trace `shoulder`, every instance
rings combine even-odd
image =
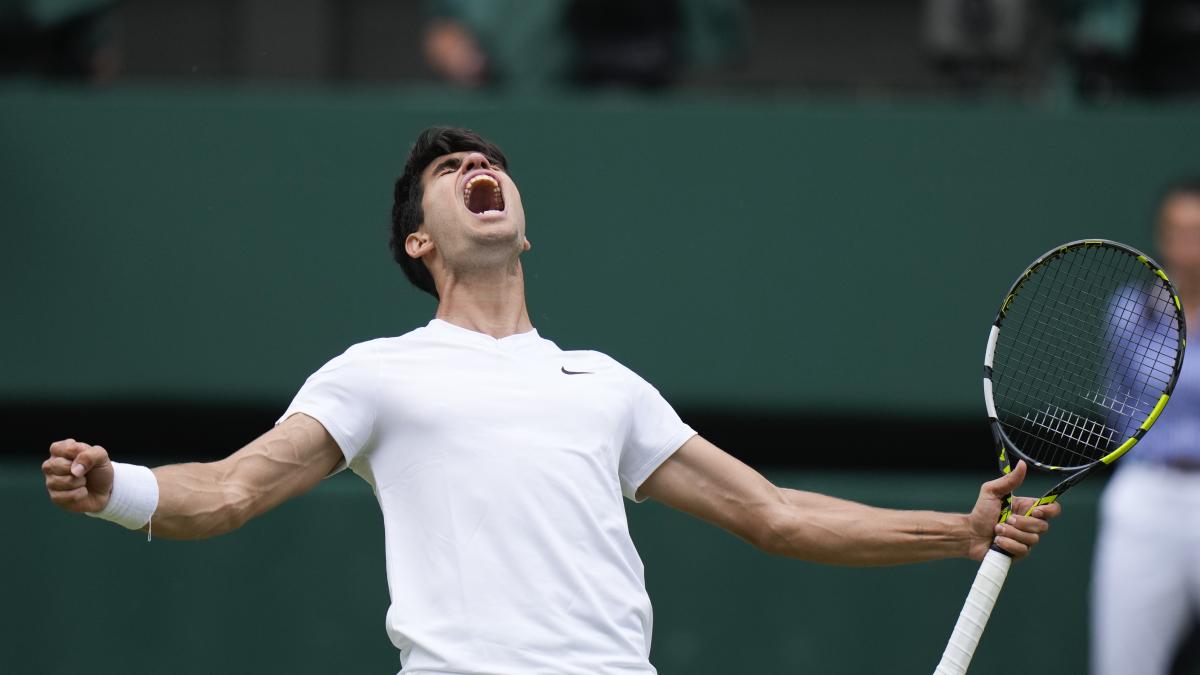
[[[423,334],[424,328],[419,328],[399,336],[374,338],[353,344],[327,362],[326,368],[335,367],[375,368],[386,356],[413,351],[427,341],[428,336]]]
[[[408,351],[428,345],[437,341],[427,328],[422,326],[401,335],[375,338],[351,345],[342,355],[346,357],[356,359],[375,359],[392,353]]]
[[[376,340],[371,340],[351,345],[342,352],[324,362],[309,378],[308,383],[320,382],[339,381],[348,379],[366,381],[377,369],[377,365],[379,361]]]
[[[331,362],[341,362],[347,364],[354,364],[358,365],[363,364],[374,363],[378,358],[382,344],[390,338],[379,338],[356,343],[351,345],[347,348],[339,355],[334,358]]]

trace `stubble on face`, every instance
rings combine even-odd
[[[434,242],[436,263],[460,275],[500,266],[515,270],[518,255],[530,247],[524,235],[524,215],[519,193],[514,182],[501,168],[478,153],[460,152],[440,157],[433,161],[421,177],[424,185],[422,204],[425,220],[420,230]]]

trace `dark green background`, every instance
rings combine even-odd
[[[1193,165],[1200,118],[1192,108],[1058,112],[991,106],[823,104],[786,100],[567,98],[538,100],[453,97],[415,92],[128,89],[51,91],[10,86],[0,91],[0,188],[5,238],[0,266],[5,322],[20,329],[0,331],[0,399],[124,397],[259,401],[283,406],[308,374],[354,341],[406,332],[431,317],[433,302],[409,288],[385,248],[392,184],[416,131],[432,122],[470,125],[495,138],[508,151],[526,206],[533,249],[526,257],[530,312],[539,331],[565,347],[601,349],[634,367],[682,407],[868,410],[939,415],[979,413],[978,370],[989,320],[1010,280],[1041,251],[1070,238],[1108,237],[1146,246],[1149,209],[1160,183]]]
[[[109,524],[60,512],[45,499],[36,468],[0,470],[0,512],[7,513],[0,583],[0,662],[5,673],[36,675],[91,673],[150,675],[394,673],[400,665],[382,625],[387,604],[381,520],[368,486],[344,474],[232,534],[205,542],[152,541]],[[768,557],[723,532],[653,503],[628,506],[631,528],[644,562],[656,619],[652,660],[663,675],[929,673],[936,665],[977,567],[966,559],[892,568],[834,568]],[[1014,672],[1085,673],[1086,663],[1086,602],[1098,481],[1073,490],[1067,512],[1033,558],[1014,567],[975,659],[971,675],[1000,675]],[[772,474],[778,482],[895,507],[965,510],[975,500],[974,476],[882,476],[857,473]]]
[[[0,89],[0,322],[0,400],[20,464],[0,466],[0,509],[6,515],[0,563],[0,673],[394,672],[399,666],[381,625],[387,604],[379,516],[367,487],[342,476],[232,535],[201,543],[155,542],[51,507],[35,470],[45,443],[80,429],[79,414],[95,406],[158,433],[121,451],[166,454],[189,443],[189,428],[223,440],[203,452],[218,456],[250,438],[221,432],[244,409],[265,428],[310,372],[353,342],[402,333],[429,320],[434,302],[408,287],[385,247],[392,184],[416,131],[432,123],[469,124],[506,148],[526,206],[533,249],[526,257],[530,309],[539,331],[566,347],[605,350],[643,374],[682,410],[731,411],[724,433],[803,463],[831,460],[859,471],[779,473],[781,481],[887,506],[965,510],[992,469],[981,420],[977,441],[966,429],[981,416],[979,362],[994,309],[1014,275],[1043,250],[1072,238],[1107,237],[1147,247],[1150,209],[1161,183],[1194,168],[1197,108],[1034,109],[988,104],[858,104],[779,99],[480,98],[410,90],[180,89],[161,86],[58,90],[9,84]],[[723,533],[652,504],[629,508],[656,609],[654,660],[665,675],[680,673],[922,673],[935,665],[976,567],[965,560],[883,570],[834,569],[768,558]],[[1086,596],[1099,483],[1071,492],[1067,514],[1033,559],[1016,567],[971,673],[1086,672]],[[974,459],[972,474],[871,473],[872,465],[920,462],[919,449]],[[152,412],[194,405],[201,420],[174,428]],[[853,426],[788,427],[793,415],[810,422],[840,418]]]

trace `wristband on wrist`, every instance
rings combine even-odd
[[[152,471],[145,466],[113,462],[114,478],[109,500],[101,511],[87,515],[110,521],[130,529],[138,529],[149,524],[158,504],[159,494],[158,482]]]

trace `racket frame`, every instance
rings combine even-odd
[[[1129,451],[1157,420],[1175,386],[1182,366],[1186,337],[1186,321],[1178,294],[1160,266],[1148,256],[1129,246],[1104,239],[1086,239],[1067,243],[1055,248],[1035,260],[1015,282],[1007,293],[991,329],[985,354],[984,375],[985,402],[1002,474],[1009,474],[1012,470],[1014,457],[1025,460],[1030,466],[1054,473],[1073,472],[1045,494],[1024,515],[1029,515],[1038,506],[1052,503],[1068,489],[1101,467],[1111,464]],[[1078,247],[1112,247],[1134,257],[1163,281],[1175,304],[1179,325],[1179,350],[1174,369],[1162,395],[1138,429],[1108,454],[1088,464],[1072,467],[1049,466],[1027,455],[1008,437],[998,419],[992,389],[993,357],[1003,321],[1014,300],[1026,282],[1043,266]],[[983,560],[934,675],[965,675],[1005,580],[1011,563],[1011,555],[993,544]],[[1011,495],[1005,495],[999,521],[1005,522],[1011,514]]]
[[[1002,474],[1010,473],[1017,460],[1024,460],[1029,466],[1051,473],[1071,473],[1067,477],[1042,495],[1024,515],[1030,515],[1036,507],[1055,502],[1062,494],[1102,466],[1111,464],[1129,451],[1145,434],[1156,421],[1169,399],[1170,393],[1163,393],[1147,418],[1134,433],[1108,454],[1089,464],[1067,467],[1049,465],[1038,461],[1021,451],[1004,430],[998,418],[993,395],[993,357],[1003,322],[1015,299],[1026,283],[1044,266],[1076,249],[1102,247],[1114,249],[1134,258],[1162,280],[1174,303],[1179,321],[1180,351],[1166,389],[1172,393],[1181,369],[1186,341],[1186,324],[1180,298],[1161,265],[1142,252],[1128,245],[1105,239],[1083,239],[1063,244],[1045,253],[1033,262],[1014,282],[1006,294],[991,328],[985,353],[983,381],[985,404]],[[998,523],[1004,523],[1011,514],[1011,494],[1004,499]],[[1008,554],[993,545],[994,550]]]

